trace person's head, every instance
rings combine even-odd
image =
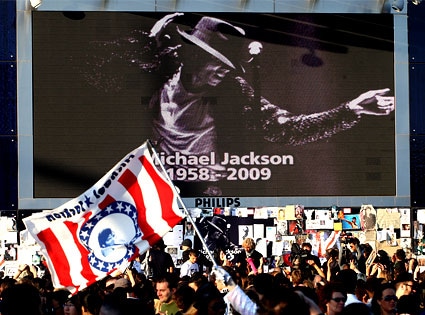
[[[307,251],[305,252],[311,253],[312,249],[312,245],[310,243],[306,242],[305,241],[302,245],[302,250]]]
[[[367,259],[372,252],[373,250],[372,246],[368,243],[364,243],[366,244],[362,244],[361,247],[363,254],[363,256]]]
[[[309,315],[310,313],[309,305],[305,301],[301,293],[298,293],[290,288],[281,287],[277,287],[271,291],[261,299],[260,304],[260,309],[258,314],[276,315],[285,314]]]
[[[395,256],[396,260],[403,261],[406,259],[406,252],[402,249],[397,249],[395,253]]]
[[[104,229],[99,233],[98,238],[99,245],[103,248],[114,245],[114,241],[115,235],[111,229],[109,228],[105,228],[107,229]]]
[[[63,304],[64,312],[65,315],[81,315],[82,313],[82,305],[79,298],[80,298],[79,295],[73,295]]]
[[[301,205],[296,205],[295,210],[295,214],[296,218],[300,219],[303,218],[304,212],[304,207]]]
[[[40,294],[36,287],[28,283],[19,283],[6,288],[2,293],[2,298],[1,311],[2,315],[42,315],[41,304],[41,299]]]
[[[297,244],[301,246],[303,243],[305,239],[306,238],[302,235],[296,235],[295,238]]]
[[[345,290],[342,284],[334,283],[328,283],[321,287],[318,291],[318,301],[319,306],[323,312],[329,315],[338,314],[342,312],[345,303],[347,299],[347,295]]]
[[[68,290],[64,289],[58,289],[52,292],[51,291],[50,297],[51,303],[53,308],[63,308],[64,303],[67,301],[71,293]]]
[[[357,251],[358,247],[360,244],[360,242],[358,238],[354,237],[350,238],[349,237],[347,241],[350,251],[354,252]]]
[[[82,308],[85,314],[96,315],[99,313],[101,305],[102,305],[102,300],[101,296],[97,292],[83,291],[82,290],[81,296],[81,300]]]
[[[188,285],[195,291],[196,291],[206,283],[208,282],[208,279],[201,273],[203,272],[197,272],[193,273],[189,280],[189,284]]]
[[[346,291],[348,293],[354,294],[357,283],[357,275],[355,271],[351,269],[344,269],[339,271],[334,280],[340,283],[343,283]]]
[[[184,239],[182,243],[181,244],[181,249],[183,250],[187,250],[192,248],[192,244],[193,245],[191,240],[189,239]]]
[[[152,247],[152,249],[157,250],[161,250],[161,251],[165,249],[166,247],[164,240],[162,238],[158,240]]]
[[[395,289],[392,283],[384,283],[379,285],[375,292],[374,296],[372,300],[372,309],[374,314],[387,314],[395,312],[397,304],[398,299],[395,293]]]
[[[173,295],[173,299],[176,303],[178,307],[183,311],[181,312],[186,312],[193,303],[194,303],[195,299],[194,300],[195,291],[194,289],[190,287],[186,284],[183,284],[178,286],[178,287]]]
[[[189,261],[192,263],[196,263],[198,258],[198,254],[196,250],[190,250],[189,255]]]
[[[116,277],[108,276],[104,281],[104,289],[103,293],[106,295],[112,293],[115,285],[115,282],[120,278]]]
[[[412,273],[404,272],[398,275],[395,280],[395,284],[396,294],[398,298],[399,298],[404,295],[410,295],[414,290],[414,281]]]
[[[255,250],[256,245],[254,240],[251,238],[245,238],[242,243],[242,246],[246,252],[250,253],[254,250]]]
[[[195,296],[195,300],[194,307],[198,309],[198,314],[213,315],[220,314],[224,314],[226,310],[226,305],[221,294],[212,282],[208,282],[203,285],[196,291]]]
[[[303,283],[304,279],[302,270],[298,269],[293,269],[291,273],[291,279],[294,286],[296,286]]]
[[[167,276],[163,278],[162,278],[157,281],[156,282],[156,290],[157,296],[160,301],[164,303],[167,303],[171,301],[174,293],[176,289],[177,283],[173,277],[171,276]]]
[[[397,310],[399,315],[406,314],[413,315],[420,314],[421,307],[420,309],[421,302],[420,299],[419,295],[415,295],[411,294],[413,295],[404,295],[400,297],[398,302],[397,305]]]
[[[332,249],[328,249],[326,252],[327,259],[328,259],[332,258],[336,260],[337,258],[338,260],[339,254],[339,250],[336,248],[330,248]]]
[[[182,46],[191,57],[191,61],[184,65],[183,69],[191,67],[189,72],[197,76],[191,84],[196,84],[196,87],[201,87],[205,85],[216,86],[221,82],[229,71],[239,68],[240,51],[242,47],[243,43],[242,39],[245,34],[244,30],[227,22],[217,18],[204,16],[191,31],[187,32],[177,29],[186,44]]]
[[[110,294],[106,296],[105,296],[100,307],[99,311],[99,315],[124,315],[123,313],[122,306],[123,300],[118,296],[114,294]]]

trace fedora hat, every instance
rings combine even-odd
[[[187,32],[180,30],[178,26],[177,29],[178,33],[185,39],[196,45],[215,57],[225,64],[236,70],[235,62],[231,58],[239,51],[241,47],[236,47],[229,42],[236,37],[240,37],[245,35],[245,31],[241,28],[233,25],[227,22],[217,18],[204,16],[200,20],[192,30]]]
[[[181,246],[193,247],[192,246],[192,241],[189,239],[184,239],[182,243],[181,242]]]

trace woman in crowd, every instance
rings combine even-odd
[[[82,311],[82,306],[80,302],[80,296],[78,295],[73,295],[65,302],[63,306],[65,315],[82,315],[83,309]]]
[[[372,300],[372,307],[373,315],[395,315],[396,313],[397,302],[398,300],[394,286],[390,283],[382,283],[376,290],[374,296]]]
[[[323,312],[327,315],[337,315],[341,314],[344,308],[344,305],[347,300],[347,294],[342,284],[331,283],[327,283],[327,284],[318,290],[318,301],[319,306]]]

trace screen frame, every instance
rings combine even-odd
[[[244,197],[238,198],[239,207],[274,206],[280,206],[292,204],[302,204],[307,207],[330,207],[334,205],[348,207],[359,207],[363,204],[372,204],[379,207],[410,207],[410,167],[409,144],[409,93],[406,84],[408,80],[408,52],[407,29],[407,16],[394,14],[394,59],[395,93],[397,108],[395,113],[396,117],[395,126],[396,186],[396,196],[332,196],[316,197],[308,196],[286,197]],[[49,209],[57,207],[71,199],[69,198],[34,198],[33,175],[33,127],[32,114],[33,110],[32,99],[32,18],[27,1],[17,0],[17,33],[18,41],[17,45],[18,75],[17,85],[18,113],[18,209]],[[226,198],[216,197],[200,197],[204,199],[214,199],[211,206],[226,206]],[[197,207],[199,203],[199,198],[182,198],[185,207]],[[44,9],[55,10],[51,5]],[[132,11],[123,6],[123,11]],[[63,8],[59,7],[55,9],[62,12]]]

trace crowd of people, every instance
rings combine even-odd
[[[255,242],[248,237],[242,244],[243,252],[233,261],[223,259],[213,264],[198,251],[191,247],[192,243],[185,240],[182,247],[186,261],[178,268],[169,264],[159,264],[151,260],[160,256],[156,251],[166,253],[162,242],[152,248],[144,259],[138,259],[131,264],[124,273],[113,274],[72,295],[66,288],[53,288],[48,270],[41,277],[34,266],[21,266],[14,277],[2,277],[0,284],[0,315],[106,315],[159,314],[163,315],[218,314],[253,314],[345,315],[349,314],[364,315],[378,315],[425,314],[425,272],[418,272],[418,261],[403,249],[399,249],[391,256],[384,250],[375,251],[369,244],[362,244],[354,237],[346,241],[349,253],[342,257],[338,248],[329,249],[326,260],[320,260],[311,252],[311,244],[304,242],[293,246],[291,258],[281,265],[265,270],[265,257],[255,249]],[[143,261],[163,270],[148,274],[141,266]],[[160,260],[169,262],[162,255]]]

